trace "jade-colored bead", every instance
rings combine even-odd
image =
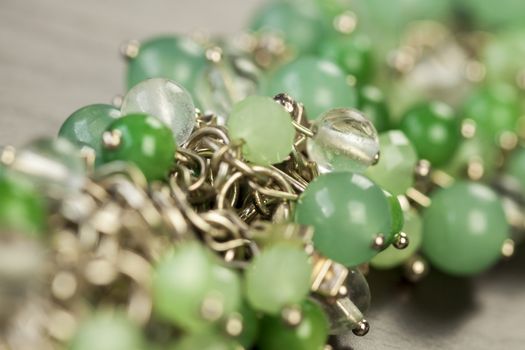
[[[404,215],[399,201],[396,196],[392,195],[389,191],[384,191],[385,195],[388,200],[390,206],[391,222],[391,229],[390,234],[386,236],[388,243],[391,243],[394,237],[394,235],[402,231],[404,224]]]
[[[505,174],[509,176],[515,180],[519,185],[525,194],[525,148],[520,147],[513,151],[513,152],[509,158],[505,165]]]
[[[135,325],[120,314],[115,315],[108,313],[102,313],[96,315],[82,324],[68,347],[69,350],[141,350],[146,349],[141,330]]]
[[[239,345],[232,340],[211,332],[206,333],[199,333],[189,334],[184,336],[169,349],[173,350],[239,350]]]
[[[102,104],[94,104],[83,107],[71,114],[62,125],[59,131],[58,136],[66,139],[80,148],[87,145],[95,151],[97,164],[100,160],[102,143],[102,134],[111,123],[121,115],[120,111],[112,105]]]
[[[346,73],[354,77],[358,84],[363,84],[368,82],[373,77],[374,71],[374,62],[371,44],[369,38],[361,34],[357,34],[350,36],[337,36],[323,42],[320,48],[320,56],[333,61],[339,65]]]
[[[414,146],[419,157],[429,160],[434,166],[438,167],[444,165],[454,154],[460,143],[460,121],[455,115],[453,110],[448,105],[438,102],[431,102],[416,106],[407,112],[401,122],[400,128],[410,140]]]
[[[253,308],[260,311],[271,314],[277,314],[286,306],[297,304],[301,303],[306,297],[310,289],[310,277],[312,268],[307,255],[303,249],[288,243],[282,242],[271,246],[265,249],[253,259],[245,273],[245,294],[248,301]]]
[[[208,295],[213,284],[213,264],[208,253],[198,242],[180,244],[174,251],[162,260],[156,268],[152,285],[154,309],[159,316],[177,326],[188,331],[201,331],[209,328],[209,323],[202,317],[201,310],[203,301]]]
[[[261,165],[268,165],[278,163],[286,159],[292,150],[295,136],[295,130],[292,124],[291,116],[283,107],[269,97],[255,96],[251,96],[234,105],[233,109],[228,119],[227,124],[230,136],[234,140],[243,141],[242,149],[244,157],[250,162]]]
[[[490,137],[485,141],[498,143],[500,135],[504,132],[516,132],[517,122],[522,113],[520,103],[520,98],[516,89],[509,85],[500,83],[494,84],[481,88],[476,91],[469,97],[464,105],[462,114],[463,118],[470,119],[476,123],[476,127]]]
[[[404,214],[404,223],[402,231],[406,234],[409,240],[409,245],[404,249],[398,249],[393,246],[390,246],[386,249],[377,255],[371,260],[371,264],[374,268],[381,269],[389,269],[400,265],[414,255],[418,251],[421,246],[422,240],[422,221],[417,211],[412,209]]]
[[[431,196],[432,204],[423,213],[423,251],[432,264],[439,269],[447,273],[457,275],[472,275],[480,272],[492,266],[501,256],[501,247],[509,235],[509,228],[501,202],[496,193],[488,187],[479,183],[469,182],[458,182],[450,187],[438,191]]]
[[[320,117],[323,113],[336,108],[342,108],[355,107],[357,103],[356,89],[348,84],[346,75],[341,68],[331,61],[319,58],[311,57],[303,57],[281,67],[268,77],[267,81],[262,84],[264,93],[271,96],[285,92],[298,101],[304,104],[307,116],[309,120],[314,120]]]
[[[390,112],[383,93],[375,86],[368,85],[358,89],[357,101],[358,108],[374,125],[378,132],[382,132],[388,129],[390,124]]]
[[[366,175],[388,191],[395,195],[404,194],[408,188],[412,186],[414,178],[414,171],[418,158],[415,150],[411,143],[402,131],[396,130],[392,130],[379,135],[379,139],[381,152],[381,156],[378,163],[367,170]]]
[[[323,22],[311,11],[305,7],[301,6],[295,6],[292,3],[285,1],[274,2],[269,3],[257,12],[256,16],[252,19],[250,27],[252,31],[260,33],[268,33],[275,34],[282,37],[286,43],[297,53],[310,53],[314,52],[324,33],[325,29]]]
[[[299,199],[297,206],[295,220],[300,224],[314,226],[314,244],[316,249],[325,256],[346,266],[356,266],[371,260],[378,252],[373,246],[375,238],[380,234],[388,237],[392,228],[390,209],[390,205],[382,189],[365,176],[348,172],[335,172],[321,175],[311,182]]]
[[[243,302],[239,310],[239,313],[242,319],[243,325],[241,334],[234,338],[236,341],[246,349],[250,349],[254,344],[258,336],[259,330],[259,320],[255,312],[249,305],[247,302]]]
[[[201,46],[189,38],[185,37],[171,36],[164,36],[150,39],[140,44],[138,55],[130,60],[128,66],[127,79],[128,89],[130,89],[138,83],[149,78],[163,78],[176,81],[182,85],[191,93],[193,93],[196,79],[200,71],[207,63],[204,50]]]
[[[0,231],[12,231],[25,233],[32,236],[40,236],[43,232],[46,226],[46,212],[44,203],[42,199],[30,186],[25,183],[20,182],[6,174],[4,178],[0,179]]]
[[[222,303],[222,312],[224,315],[228,315],[239,310],[242,298],[242,293],[241,280],[238,274],[233,270],[219,264],[220,263],[215,263],[212,268],[211,284],[210,288],[213,298],[213,293]]]
[[[174,161],[174,156],[176,148],[172,132],[167,126],[156,118],[145,114],[131,114],[118,119],[109,125],[107,132],[119,135],[119,140],[117,146],[105,146],[103,153],[103,159],[104,163],[115,161],[124,161],[132,163],[142,171],[148,181],[161,180],[166,178]]]
[[[285,324],[281,317],[275,316],[266,316],[261,320],[259,341],[258,339],[257,348],[263,350],[283,350],[287,349],[302,350],[318,350],[323,349],[327,342],[329,325],[326,315],[318,304],[312,301],[308,300],[302,304],[302,321],[297,327],[291,327]]]

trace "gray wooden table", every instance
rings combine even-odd
[[[145,0],[0,0],[0,144],[21,145],[37,135],[55,135],[62,121],[74,110],[84,105],[97,102],[109,102],[113,96],[122,92],[124,84],[124,66],[118,54],[119,43],[132,38],[141,39],[155,34],[171,32],[188,33],[199,28],[215,33],[229,33],[241,30],[249,15],[262,1],[232,0]],[[402,282],[397,272],[371,274],[370,281],[373,297],[373,306],[368,318],[373,328],[367,337],[359,339],[353,336],[344,337],[342,349],[525,349],[525,252],[509,261],[475,279],[454,279],[435,272],[417,286]]]

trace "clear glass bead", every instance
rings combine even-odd
[[[10,165],[10,169],[27,181],[39,186],[56,189],[61,191],[65,190],[78,190],[84,185],[86,172],[85,163],[76,147],[66,140],[61,138],[55,139],[46,138],[36,140],[17,150],[14,160]]]
[[[320,302],[329,319],[330,327],[329,334],[334,335],[338,335],[346,333],[354,328],[358,323],[364,319],[363,313],[359,309],[348,297],[346,297],[335,300],[324,300]]]
[[[206,112],[212,112],[216,114],[220,125],[224,125],[226,121],[227,117],[230,113],[234,104],[243,100],[248,96],[256,94],[258,86],[258,82],[261,76],[260,70],[249,60],[243,57],[224,57],[219,62],[211,64],[202,71],[196,83],[195,94],[201,108]]]
[[[360,270],[356,269],[350,269],[347,277],[345,283],[347,289],[347,293],[348,297],[356,306],[362,313],[366,313],[369,308],[371,300],[371,296],[369,286],[364,276]]]
[[[123,116],[128,114],[137,113],[146,113],[159,119],[171,128],[177,144],[180,145],[187,141],[196,123],[195,108],[191,95],[187,92],[185,88],[173,81],[160,78],[155,78],[146,80],[138,84],[129,91],[124,98],[121,110]]]
[[[314,137],[308,140],[307,147],[308,154],[312,160],[318,164],[319,170],[323,173],[334,171],[345,171],[362,172],[378,161],[380,149],[377,131],[371,122],[360,112],[354,109],[339,108],[331,110],[323,115],[314,125]]]

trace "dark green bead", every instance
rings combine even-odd
[[[338,36],[324,41],[320,48],[320,55],[324,58],[332,60],[336,63],[348,74],[354,77],[358,84],[363,84],[369,81],[373,77],[374,71],[374,62],[371,44],[369,38],[360,34],[349,36]]]
[[[316,248],[319,252],[329,258],[347,266],[355,266],[369,261],[379,252],[372,247],[375,239],[379,234],[387,236],[392,232],[390,205],[382,189],[363,175],[346,172],[335,172],[321,175],[309,184],[306,190],[299,199],[296,211],[296,223],[313,226],[315,231],[313,240]]]
[[[508,160],[505,165],[505,174],[509,176],[514,179],[519,186],[521,186],[521,189],[525,195],[525,148],[520,147],[513,151],[513,152]]]
[[[391,225],[392,229],[391,230],[390,235],[386,236],[387,242],[390,243],[393,241],[394,235],[402,231],[404,224],[404,215],[401,206],[397,197],[386,191],[384,191],[385,195],[389,202],[392,223]]]
[[[201,70],[207,63],[204,50],[201,46],[189,38],[185,37],[171,36],[164,36],[150,39],[141,43],[138,55],[130,60],[128,66],[128,89],[130,89],[138,83],[149,78],[163,78],[175,81],[183,86],[191,93],[193,93],[196,80]]]
[[[285,324],[280,316],[265,316],[261,321],[259,338],[257,344],[259,350],[322,350],[326,344],[328,333],[328,321],[322,309],[315,302],[307,300],[302,306],[303,320],[297,327],[291,327]]]
[[[383,93],[376,87],[371,85],[358,88],[358,109],[370,120],[371,120],[378,132],[382,132],[389,129],[390,119],[390,112]]]
[[[0,231],[6,231],[10,230],[30,234],[28,235],[38,236],[42,234],[46,226],[45,206],[43,201],[39,195],[27,184],[18,181],[6,174],[4,178],[0,179]]]
[[[454,154],[460,143],[460,121],[455,115],[453,111],[448,105],[438,102],[432,102],[419,105],[413,108],[406,113],[401,123],[400,127],[415,147],[419,157],[429,160],[435,166],[441,166],[447,162]]]
[[[132,114],[123,117],[116,120],[108,127],[107,131],[120,133],[120,143],[115,147],[106,146],[103,151],[103,159],[104,163],[115,161],[124,161],[132,163],[138,167],[144,174],[148,181],[160,180],[165,179],[173,164],[176,147],[172,132],[167,126],[156,118],[145,114]]]
[[[444,272],[456,275],[472,275],[480,272],[492,266],[500,257],[502,245],[509,235],[509,228],[501,202],[496,193],[488,187],[479,183],[471,182],[457,182],[450,187],[439,190],[431,196],[432,204],[423,213],[423,251],[432,264]]]
[[[476,127],[493,139],[486,142],[493,142],[497,143],[500,135],[505,131],[516,132],[517,121],[521,115],[520,99],[516,89],[509,85],[503,84],[494,84],[479,89],[470,96],[463,107],[462,117],[466,119],[470,119],[476,122]]]
[[[268,4],[258,11],[256,15],[252,20],[250,27],[255,32],[276,34],[282,37],[289,46],[297,53],[313,53],[323,36],[325,28],[323,23],[310,8],[299,6],[294,6],[294,4],[284,1],[274,2]]]
[[[84,146],[89,146],[95,151],[98,162],[100,157],[102,145],[102,134],[111,123],[121,115],[119,110],[112,105],[102,104],[94,104],[83,107],[71,114],[62,125],[59,131],[58,136],[66,139],[80,148]]]
[[[259,321],[255,311],[251,308],[247,302],[243,302],[240,307],[239,312],[242,318],[243,326],[242,331],[240,335],[234,338],[236,341],[246,349],[250,349],[254,344],[257,338],[259,331]]]

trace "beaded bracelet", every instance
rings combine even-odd
[[[17,149],[8,145],[0,151],[0,186],[0,282],[0,348],[69,349],[331,349],[326,338],[350,332],[362,337],[370,329],[364,315],[370,304],[370,291],[364,275],[370,267],[384,270],[403,265],[408,279],[416,281],[425,276],[430,265],[452,275],[469,276],[491,267],[501,256],[510,257],[523,234],[524,150],[520,147],[523,79],[522,61],[495,59],[502,45],[468,27],[455,36],[439,22],[421,22],[406,26],[413,19],[431,13],[434,19],[446,19],[450,4],[440,1],[418,2],[403,0],[411,11],[383,24],[393,31],[380,41],[371,23],[386,11],[374,1],[311,1],[284,0],[269,4],[254,17],[250,34],[218,39],[168,36],[126,43],[121,49],[128,62],[128,93],[111,104],[88,105],[72,114],[61,127],[58,138],[44,138]],[[480,23],[499,24],[501,20],[470,0],[461,3]],[[387,56],[384,66],[373,59]],[[403,35],[393,28],[406,27]],[[486,86],[473,86],[486,79]]]

